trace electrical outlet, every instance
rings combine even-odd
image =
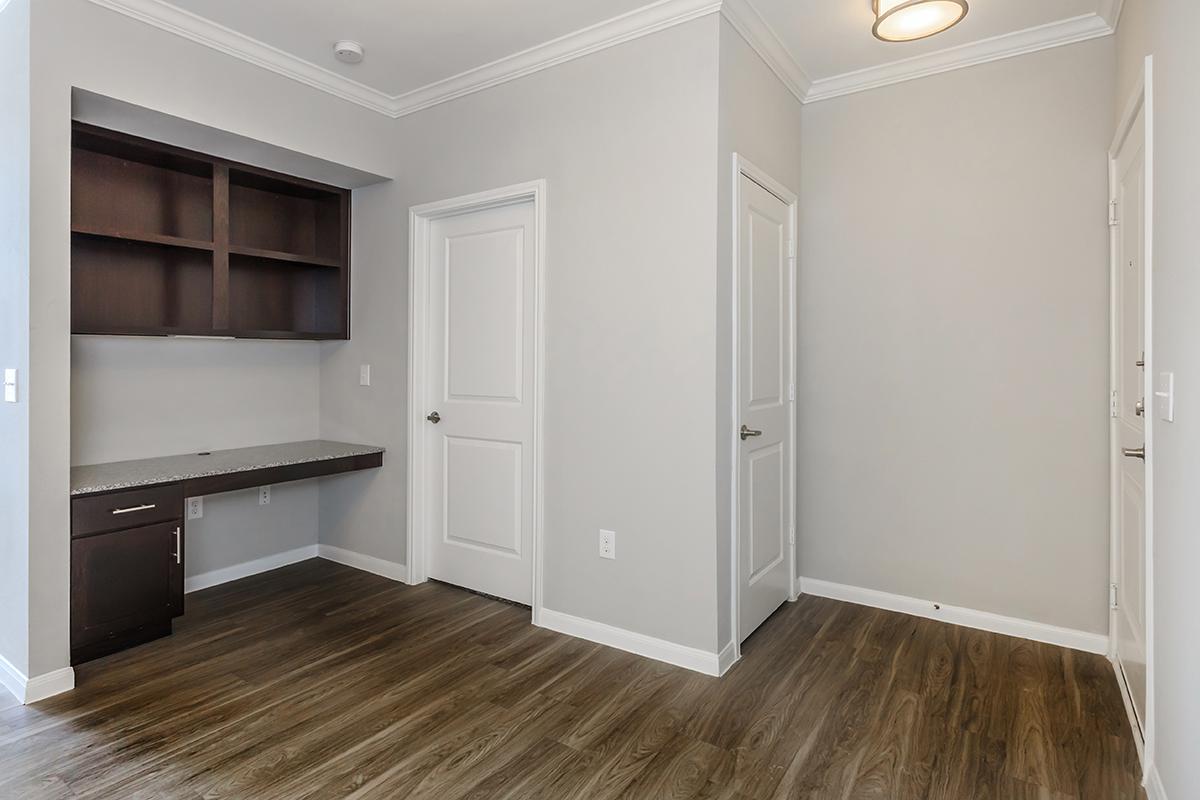
[[[271,500],[271,491],[270,486],[263,486],[259,488],[259,505],[268,505]]]
[[[616,559],[615,550],[615,532],[601,529],[599,533],[599,554],[602,558],[611,559]]]
[[[187,518],[191,520],[203,518],[203,497],[193,497],[187,499]]]
[[[371,364],[362,364],[360,367],[360,386],[367,387],[371,385]]]

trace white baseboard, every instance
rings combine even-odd
[[[801,577],[799,581],[799,591],[803,593],[912,615],[991,632],[1107,656],[1109,645],[1108,636],[1021,619],[868,589]]]
[[[1144,786],[1146,790],[1148,800],[1168,800],[1168,798],[1159,773],[1155,765],[1151,764],[1146,771]]]
[[[190,593],[318,557],[402,582],[407,582],[407,570],[403,565],[325,544],[306,546],[190,577],[185,579],[185,592]]]
[[[24,702],[26,688],[28,681],[25,675],[2,656],[0,656],[0,683],[20,702]]]
[[[185,578],[185,593],[190,593],[261,573],[302,561],[318,557],[318,545],[310,545],[288,551],[263,557],[228,567]]]
[[[538,617],[537,625],[554,631],[608,646],[712,676],[719,676],[722,671],[722,655],[682,645],[549,609],[541,608]]]
[[[718,675],[724,675],[738,660],[736,643],[732,640],[718,654]]]
[[[322,558],[403,583],[408,583],[408,571],[405,565],[352,551],[330,545],[320,544],[317,548],[317,555]]]
[[[74,670],[70,667],[66,667],[32,678],[28,678],[6,659],[0,656],[0,682],[21,704],[30,704],[70,690],[74,688]]]

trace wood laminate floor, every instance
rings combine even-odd
[[[1137,758],[1111,667],[1100,657],[808,596],[783,607],[745,644],[743,660],[723,679],[710,678],[530,626],[527,610],[434,583],[410,587],[325,561],[314,560],[192,595],[175,636],[77,668],[77,690],[29,707],[0,706],[0,797],[30,800],[83,798],[170,799],[457,798],[887,798],[1097,800],[1136,798]]]

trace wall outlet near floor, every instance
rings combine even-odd
[[[266,505],[270,504],[271,498],[271,490],[270,486],[261,486],[258,491],[258,499],[259,505]]]
[[[611,559],[616,559],[615,550],[615,532],[601,529],[599,532],[599,554],[602,558]]]
[[[187,499],[187,520],[199,519],[203,517],[203,497],[193,497]]]

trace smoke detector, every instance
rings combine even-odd
[[[361,44],[348,40],[342,40],[334,44],[333,51],[336,59],[344,63],[351,64],[356,64],[364,60],[365,52]]]

